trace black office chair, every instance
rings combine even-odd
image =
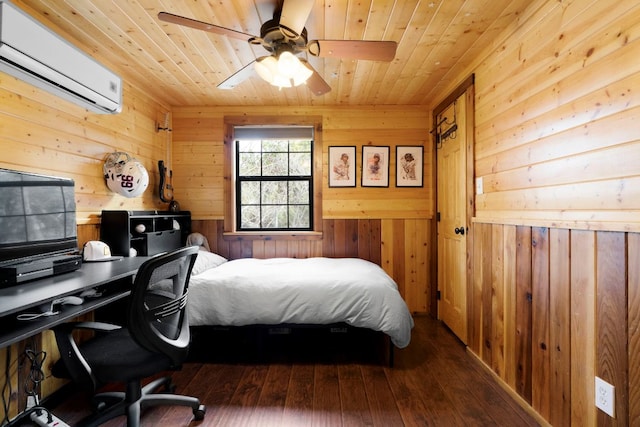
[[[126,383],[126,392],[107,392],[94,395],[94,414],[83,420],[82,425],[97,426],[117,416],[127,415],[127,427],[139,426],[142,408],[157,405],[177,405],[192,407],[195,420],[203,420],[206,409],[197,398],[172,394],[175,388],[169,375],[158,379],[141,388],[143,380],[165,371],[179,369],[188,352],[190,333],[186,310],[189,278],[199,249],[193,245],[153,257],[142,264],[135,278],[128,309],[127,327],[97,322],[65,323],[54,328],[55,334],[61,357],[53,370],[54,376],[64,376],[65,372],[73,381],[94,393],[101,387],[109,383]],[[95,337],[77,345],[71,332],[78,329],[90,329],[96,331]],[[155,394],[162,386],[169,394]]]

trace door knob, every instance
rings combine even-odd
[[[454,229],[455,234],[465,235],[465,228],[462,226]]]

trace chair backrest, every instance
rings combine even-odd
[[[167,355],[177,367],[187,356],[190,337],[189,325],[186,308],[190,275],[198,253],[198,246],[189,246],[153,257],[141,265],[136,275],[130,299],[128,318],[128,327],[132,337],[143,347],[150,351]]]

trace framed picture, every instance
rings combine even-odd
[[[423,154],[424,150],[423,146],[396,146],[396,187],[423,187]]]
[[[356,146],[329,146],[329,187],[356,187]]]
[[[362,187],[389,187],[389,154],[390,150],[389,146],[363,146],[362,151]]]

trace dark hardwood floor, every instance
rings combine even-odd
[[[143,415],[142,426],[385,426],[535,426],[539,424],[510,397],[465,349],[463,345],[440,322],[428,317],[417,317],[411,344],[405,349],[395,351],[395,363],[392,368],[378,361],[353,356],[348,347],[355,343],[358,348],[367,347],[350,338],[333,346],[333,361],[307,341],[301,345],[312,351],[298,354],[294,349],[280,346],[284,351],[269,355],[270,347],[262,348],[263,357],[257,360],[242,357],[240,362],[214,357],[222,341],[197,334],[194,355],[181,371],[173,374],[178,393],[197,396],[208,407],[204,422],[193,422],[190,408],[162,407],[148,409]],[[88,413],[88,398],[77,392],[53,409],[54,414],[71,425]],[[123,417],[105,424],[110,427],[126,425]]]

